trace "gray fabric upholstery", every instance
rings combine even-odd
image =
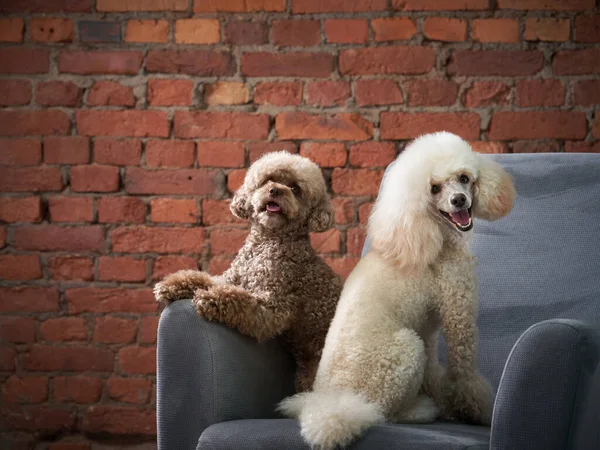
[[[438,450],[481,450],[489,448],[489,428],[485,427],[445,423],[422,425],[383,425],[374,427],[367,431],[363,437],[352,445],[349,450],[384,449],[389,450],[401,449]],[[250,420],[222,423],[211,426],[203,433],[198,444],[198,450],[231,450],[235,449],[254,450],[309,450],[309,446],[304,442],[299,433],[299,426],[297,420],[282,419],[278,420]]]

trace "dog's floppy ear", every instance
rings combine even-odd
[[[251,216],[252,212],[252,207],[250,203],[248,193],[244,183],[235,193],[230,206],[231,211],[237,218],[242,219],[247,219]]]
[[[511,176],[504,170],[500,164],[482,155],[478,155],[480,165],[478,178],[475,184],[475,202],[473,210],[474,215],[485,220],[496,220],[507,215],[512,209],[514,200],[516,196],[516,191]]]
[[[311,212],[309,219],[309,225],[310,231],[317,232],[323,232],[328,230],[334,225],[334,217],[333,208],[329,197],[326,193],[323,197]]]

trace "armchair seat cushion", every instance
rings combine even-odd
[[[363,437],[352,446],[352,450],[380,449],[393,450],[478,450],[489,449],[490,427],[438,422],[433,424],[415,425],[401,425],[387,424],[374,427],[368,430]],[[291,419],[266,419],[264,420],[243,420],[225,422],[209,426],[200,437],[197,450],[282,450],[311,450],[301,437],[298,422]]]

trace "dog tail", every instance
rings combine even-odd
[[[373,425],[384,421],[384,417],[376,405],[369,403],[358,395],[348,391],[334,391],[330,392],[315,392],[301,393],[283,400],[278,406],[278,410],[287,416],[299,418],[302,436],[312,447],[316,447],[322,450],[327,450],[346,446],[359,436],[368,428]]]

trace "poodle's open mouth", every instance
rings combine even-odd
[[[281,206],[277,203],[273,201],[270,201],[266,203],[265,208],[266,212],[272,214],[277,214],[282,213],[282,211]]]
[[[465,232],[470,230],[473,226],[473,224],[471,212],[471,208],[467,208],[456,212],[450,213],[440,210],[441,214],[447,219],[459,230]]]

